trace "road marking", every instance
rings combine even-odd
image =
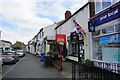
[[[2,78],[10,71],[22,60],[24,59],[24,57],[20,60],[8,70],[2,77]]]

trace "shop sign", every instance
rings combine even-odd
[[[88,21],[88,28],[89,32],[95,32],[95,27],[94,23],[90,21],[89,23]]]
[[[59,43],[66,43],[66,35],[62,34],[56,34],[56,42]]]
[[[71,42],[78,42],[79,40],[79,35],[76,33],[71,33],[71,37],[70,35],[71,39]]]
[[[92,20],[91,21],[95,22],[95,26],[96,26],[109,21],[114,19],[120,17],[120,5],[119,7],[120,2],[116,3],[116,4],[112,6],[107,9],[108,11],[109,9],[111,10],[107,12],[106,10],[106,13],[103,14],[99,16]],[[118,6],[112,9],[111,8],[115,6],[117,5],[118,5]],[[103,13],[105,11],[104,9]],[[99,15],[99,14],[98,13],[98,15]]]
[[[118,34],[109,35],[105,36],[99,37],[99,44],[103,44],[112,43],[116,43],[120,42],[120,33]]]

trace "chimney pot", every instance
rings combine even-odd
[[[65,14],[65,19],[69,18],[71,15],[71,11],[66,11]]]

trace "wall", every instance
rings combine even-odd
[[[10,51],[12,47],[12,44],[2,41],[0,41],[1,45],[2,44],[1,48],[3,48],[3,52],[4,51]],[[6,48],[10,48],[7,50],[6,49]]]
[[[57,23],[54,23],[54,24],[47,26],[47,27],[43,28],[43,32],[44,32],[44,39],[45,37],[51,37],[51,36],[54,37],[53,41],[55,39],[55,31],[54,31],[54,28],[57,26]],[[43,51],[46,53],[50,50],[50,45],[49,44],[47,44],[47,40],[45,41],[46,43],[44,43]],[[46,50],[45,49],[46,49]],[[44,50],[45,50],[45,51]]]

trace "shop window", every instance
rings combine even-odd
[[[120,32],[120,24],[118,25],[116,25],[116,32]]]
[[[104,42],[105,43],[100,43],[100,38],[94,38],[93,41],[93,46],[92,44],[93,48],[93,59],[96,60],[101,60],[107,62],[117,63],[120,62],[120,52],[119,54],[120,50],[120,42],[117,42],[117,43],[113,41],[112,43],[108,41],[108,43],[105,39],[105,38],[103,38]],[[106,36],[106,38],[107,40],[108,36]]]
[[[93,31],[92,36],[99,36],[100,34],[100,30],[94,32]]]
[[[77,50],[78,46],[77,48],[78,45],[73,43],[72,46],[72,52],[71,56],[73,56],[77,57],[78,55]]]
[[[103,60],[102,57],[102,47],[99,43],[99,38],[95,38],[94,40],[93,38],[93,56],[94,60]]]
[[[68,54],[69,56],[72,55],[72,43],[69,42],[69,46],[68,44],[69,48],[68,46],[69,49],[68,52],[69,50]]]
[[[113,33],[114,31],[114,27],[109,27],[111,28],[102,29],[102,33],[104,34]]]
[[[79,54],[81,54],[81,58],[84,59],[85,58],[84,51],[84,43],[80,43],[79,46]]]

